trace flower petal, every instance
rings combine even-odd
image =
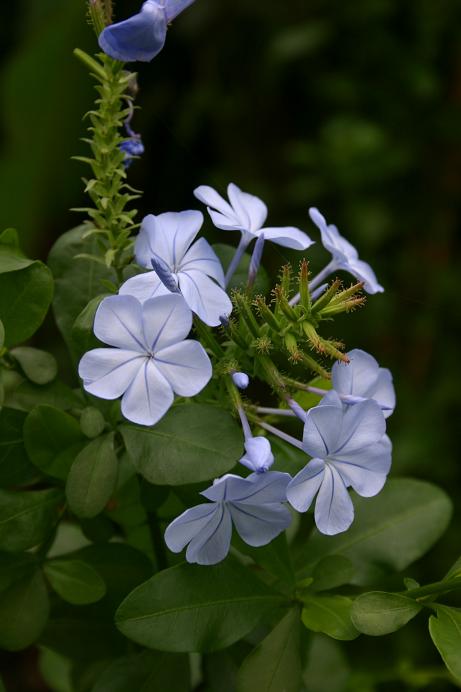
[[[106,27],[99,36],[99,44],[102,50],[113,59],[125,62],[138,61],[149,62],[162,50],[166,38],[167,22],[164,9],[154,2],[145,2],[142,7],[141,12],[124,21]]]
[[[220,319],[221,315],[229,315],[232,310],[232,304],[228,296],[223,289],[205,274],[194,269],[193,270],[181,271],[178,275],[180,289],[189,308],[198,315],[203,322],[210,326],[217,326],[221,324]]]
[[[210,565],[215,564],[221,561],[225,558],[229,551],[232,532],[232,523],[230,514],[227,508],[222,505],[218,505],[218,508],[211,520],[199,535],[194,538],[190,543],[186,552],[186,560],[191,563],[197,563],[203,565]]]
[[[382,412],[378,404],[374,400],[370,399],[347,407],[343,413],[343,419],[338,440],[336,447],[330,448],[330,458],[336,458],[341,460],[346,455],[354,454],[359,452],[364,448],[376,443],[381,439],[385,432],[386,426],[385,420]]]
[[[248,544],[255,547],[266,545],[289,526],[292,518],[289,510],[280,503],[269,503],[261,505],[255,505],[237,502],[235,502],[229,505],[229,510],[236,529],[243,541]]]
[[[314,458],[292,479],[288,485],[286,493],[288,502],[299,512],[306,512],[309,508],[322,483],[325,471],[325,464],[322,459]]]
[[[94,323],[94,332],[97,338],[105,343],[118,348],[135,351],[139,353],[147,353],[147,345],[144,340],[144,334],[142,326],[142,305],[135,297],[127,295],[114,295],[103,299],[96,312]]]
[[[135,352],[113,348],[98,348],[85,353],[79,364],[79,376],[83,379],[85,390],[94,395],[104,399],[112,400],[117,398],[125,392],[146,360],[144,356]]]
[[[342,456],[341,459],[335,459],[331,462],[340,474],[347,486],[352,486],[359,495],[366,497],[370,497],[375,495],[382,489],[391,466],[391,459],[392,445],[390,440],[387,435],[384,435],[381,440],[371,445],[349,455]]]
[[[379,284],[376,276],[373,270],[369,264],[359,259],[348,259],[348,261],[344,263],[340,263],[338,267],[352,274],[355,278],[364,283],[364,289],[367,293],[372,294],[384,292],[384,288]]]
[[[119,295],[130,295],[136,298],[142,303],[143,303],[151,298],[163,295],[169,295],[170,291],[165,287],[155,271],[150,271],[132,277],[123,283],[119,290]]]
[[[232,220],[237,224],[238,220],[234,211],[231,206],[216,190],[209,186],[201,185],[195,189],[193,193],[195,197],[205,204],[206,206],[215,210],[231,222]]]
[[[343,407],[329,404],[321,404],[309,410],[306,415],[306,420],[303,432],[303,448],[311,457],[325,458],[337,448],[344,416]]]
[[[135,423],[148,426],[153,425],[161,419],[173,403],[174,395],[170,385],[154,365],[152,359],[148,359],[140,369],[122,398],[122,414],[129,420]]]
[[[265,240],[270,241],[287,248],[298,250],[304,250],[311,246],[315,242],[310,239],[308,235],[299,229],[294,227],[280,227],[272,228],[264,227],[258,232],[264,234]]]
[[[382,409],[384,417],[386,418],[393,414],[396,404],[396,396],[391,372],[386,368],[381,368],[373,391],[372,398],[375,399]]]
[[[144,333],[149,352],[156,354],[164,349],[185,339],[191,330],[192,322],[192,314],[183,297],[178,294],[167,293],[169,294],[148,300],[142,305]]]
[[[277,503],[286,501],[286,490],[291,477],[288,473],[275,471],[269,471],[265,473],[254,473],[244,479],[246,483],[245,487],[234,484],[229,484],[226,499],[230,502],[237,501],[242,504],[260,505],[266,503]]]
[[[345,363],[340,361],[336,361],[332,369],[332,385],[335,390],[341,394],[366,397],[369,390],[374,387],[379,371],[379,365],[373,356],[360,349],[354,349],[347,353],[350,363]]]
[[[175,553],[179,552],[196,536],[203,531],[206,526],[212,519],[218,507],[215,503],[203,503],[187,510],[170,523],[165,532],[164,536],[166,544],[171,551]]]
[[[212,368],[210,360],[204,348],[198,341],[188,340],[175,344],[156,352],[154,360],[158,369],[169,383],[174,392],[179,395],[188,397],[194,396],[204,388],[211,378],[212,374]]]
[[[322,533],[328,535],[334,535],[346,531],[352,523],[354,516],[354,508],[351,499],[344,483],[340,475],[331,464],[326,464],[324,477],[318,494],[315,509],[315,520],[318,530]]]
[[[203,213],[193,210],[178,212],[168,212],[157,215],[148,215],[143,220],[140,232],[135,243],[135,253],[137,262],[142,266],[150,268],[152,256],[156,255],[165,261],[173,272],[175,272],[187,250],[199,231],[203,223]]]
[[[203,238],[201,238],[191,246],[187,251],[182,260],[178,271],[188,271],[191,269],[195,269],[204,273],[217,281],[220,286],[224,288],[224,272],[220,261],[216,254],[208,242]]]
[[[248,231],[253,233],[261,228],[267,217],[268,212],[267,207],[263,201],[257,197],[248,193],[242,191],[237,185],[230,183],[227,189],[229,199],[232,206],[235,211],[241,225],[242,230]]]

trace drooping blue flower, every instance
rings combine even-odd
[[[294,508],[301,512],[306,512],[316,496],[315,521],[320,532],[330,536],[347,530],[354,519],[354,508],[347,488],[351,487],[361,496],[370,497],[379,493],[384,484],[391,465],[391,443],[385,432],[386,425],[382,411],[376,402],[372,399],[350,406],[344,406],[336,391],[330,391],[319,405],[307,411],[301,448],[313,458],[290,482],[287,489],[287,499]]]
[[[255,473],[245,478],[230,474],[216,480],[211,487],[200,493],[211,502],[196,506],[185,511],[168,526],[165,533],[165,542],[172,552],[179,553],[187,545],[186,558],[187,562],[208,565],[215,564],[223,560],[229,551],[233,525],[244,542],[255,547],[266,545],[291,524],[291,514],[287,507],[283,504],[286,500],[286,489],[290,478],[289,474],[278,472],[268,472],[263,474]]]
[[[186,339],[192,324],[192,314],[181,295],[170,294],[148,300],[142,305],[135,297],[115,295],[104,299],[99,306],[94,320],[94,334],[111,348],[98,348],[85,353],[79,364],[79,374],[83,381],[85,390],[98,397],[110,400],[122,397],[122,413],[130,421],[144,425],[153,425],[164,415],[173,403],[175,393],[187,397],[193,396],[203,389],[211,378],[212,368],[207,354],[199,342]]]
[[[243,372],[233,372],[232,375],[232,379],[235,386],[242,390],[246,389],[248,387],[249,383],[249,378],[247,374]]]
[[[149,62],[161,51],[165,43],[168,23],[195,0],[148,0],[142,4],[140,12],[125,20],[106,27],[99,36],[99,45],[104,52],[114,59],[124,62],[140,61]]]
[[[351,274],[359,281],[364,283],[364,290],[371,295],[385,290],[378,282],[375,274],[370,265],[359,259],[357,250],[345,238],[341,236],[336,226],[332,225],[328,225],[322,214],[315,208],[310,208],[309,213],[310,217],[320,230],[322,242],[324,246],[332,255],[332,260],[323,271],[319,273],[311,283],[312,288],[321,283],[325,277],[337,270],[343,270]]]
[[[386,419],[393,413],[396,403],[395,391],[391,372],[386,368],[382,368],[371,355],[359,349],[354,349],[346,354],[349,359],[349,363],[337,361],[332,367],[332,387],[346,403],[355,403],[364,399],[373,399],[379,404]]]
[[[161,279],[155,270],[129,278],[120,288],[120,295],[132,295],[142,302],[156,296],[167,294],[173,285],[177,286],[190,309],[194,312],[208,325],[217,326],[221,324],[221,316],[230,314],[232,310],[232,303],[223,288],[224,276],[220,261],[207,241],[203,237],[192,244],[203,223],[203,215],[197,211],[184,211],[179,213],[171,212],[164,213],[157,216],[149,215],[143,219],[140,232],[135,243],[135,255],[138,265],[151,269],[159,259],[163,262],[163,274]],[[170,276],[165,275],[169,270]]]
[[[140,135],[131,136],[131,137],[123,142],[119,146],[120,150],[124,153],[124,159],[123,164],[126,169],[132,164],[134,159],[139,157],[143,154],[145,150]]]
[[[263,234],[266,241],[270,241],[285,247],[298,250],[304,250],[314,243],[305,233],[296,227],[263,227],[267,217],[268,211],[263,201],[257,197],[243,191],[231,182],[227,188],[229,203],[213,188],[204,185],[197,187],[194,191],[194,195],[207,206],[210,217],[217,228],[224,230],[236,230],[242,232],[240,242],[226,273],[225,282],[226,287],[237,268],[246,249],[251,241]]]

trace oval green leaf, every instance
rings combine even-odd
[[[63,480],[66,479],[73,461],[83,445],[84,439],[81,433],[79,424],[72,416],[56,408],[46,405],[39,405],[30,412],[26,419],[24,426],[24,441],[27,452],[32,463],[47,475]]]
[[[59,507],[63,499],[62,493],[56,489],[37,491],[11,492],[0,490],[0,548],[9,551],[15,552],[29,549],[39,544],[47,538],[52,528],[58,519]]]
[[[114,448],[114,432],[107,435],[99,437],[87,444],[77,456],[69,472],[66,485],[66,494],[70,508],[77,516],[85,518],[94,517],[102,511],[113,493],[116,485],[118,469],[118,463]]]
[[[362,633],[373,636],[380,636],[396,631],[405,625],[421,611],[422,607],[418,602],[404,595],[376,591],[360,595],[354,602],[351,614],[352,623]]]
[[[444,606],[437,606],[437,617],[431,616],[429,620],[429,631],[434,644],[437,648],[445,664],[449,671],[460,684],[461,682],[461,609]]]
[[[30,482],[38,476],[37,470],[30,462],[24,446],[23,435],[23,427],[26,415],[22,412],[7,408],[3,408],[0,413],[0,487],[8,487],[26,484]]]
[[[187,564],[182,564],[163,571],[135,589],[122,603],[116,613],[116,623],[121,632],[134,641],[147,647],[167,651],[188,652],[195,651],[200,652],[213,651],[228,646],[241,638],[255,627],[260,618],[277,607],[285,604],[283,597],[269,589],[246,569],[228,559],[224,563],[209,567]]]
[[[59,560],[53,560],[44,564],[44,572],[54,590],[66,601],[75,605],[82,605],[96,602],[103,598],[106,592],[106,588],[105,583],[100,574],[92,567],[81,560],[63,559]]]
[[[157,424],[153,427],[122,425],[120,429],[130,458],[138,472],[150,482],[159,485],[180,485],[205,481],[222,475],[234,467],[243,451],[243,437],[240,429],[230,413],[213,406],[192,403],[176,406]]]
[[[3,623],[0,629],[0,647],[9,651],[16,651],[26,648],[36,641],[42,632],[47,622],[49,614],[49,603],[47,590],[41,571],[37,570],[31,574],[17,581],[0,594],[0,622]],[[8,626],[3,625],[8,622]]]
[[[238,674],[237,683],[237,692],[281,692],[299,692],[301,684],[301,675],[302,671],[300,651],[300,612],[295,608],[288,612],[270,633],[244,660]]]
[[[11,354],[18,362],[24,373],[30,381],[40,385],[46,384],[52,381],[57,376],[57,363],[55,358],[50,353],[31,347],[21,346],[11,350]]]
[[[352,623],[351,616],[352,600],[346,597],[337,595],[326,596],[322,595],[317,596],[309,595],[303,596],[304,607],[302,613],[302,621],[307,628],[315,632],[320,632],[326,634],[335,639],[342,640],[352,640],[360,635]]]
[[[173,654],[169,653],[144,651],[145,652],[115,660],[108,666],[98,678],[91,692],[124,692],[131,690],[138,692],[152,692],[156,690],[172,690],[172,692],[190,692],[190,681],[189,661],[187,656],[183,654]]]
[[[348,558],[356,568],[356,573],[353,579],[354,584],[367,584],[389,571],[400,571],[425,554],[446,530],[452,514],[452,504],[445,492],[433,484],[413,479],[397,479],[389,481],[378,496],[371,498],[362,498],[354,495],[355,518],[351,528],[347,532],[333,536],[325,536],[317,532],[313,533],[307,545],[302,548],[305,558],[306,574],[310,574],[313,567],[323,556],[334,554],[340,554]]]

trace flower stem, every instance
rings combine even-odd
[[[450,580],[444,580],[420,587],[402,592],[405,596],[419,600],[428,596],[436,594],[439,595],[461,588],[461,575]]]
[[[255,417],[254,420],[259,426],[295,447],[301,450],[303,449],[301,441],[296,439],[290,435],[259,419]]]
[[[245,251],[251,241],[252,237],[246,234],[247,233],[242,233],[240,241],[237,247],[234,255],[230,263],[225,276],[225,287],[227,287],[238,266]]]

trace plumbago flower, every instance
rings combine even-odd
[[[195,1],[193,0],[148,0],[142,4],[140,12],[125,20],[106,27],[99,36],[99,44],[102,50],[113,59],[125,62],[140,61],[149,62],[161,51],[165,43],[168,23]]]
[[[302,445],[302,449],[313,458],[290,482],[287,489],[287,499],[294,508],[301,512],[306,512],[316,496],[315,521],[320,532],[330,536],[347,530],[354,519],[354,509],[347,488],[351,487],[361,496],[370,497],[379,493],[384,484],[391,465],[391,442],[385,433],[386,423],[378,403],[370,399],[351,406],[344,406],[336,391],[330,391],[319,405],[306,413]]]
[[[380,367],[374,357],[360,349],[354,349],[346,354],[349,359],[349,364],[338,361],[334,364],[331,372],[333,389],[340,395],[343,402],[348,403],[356,403],[368,399],[373,399],[379,404],[386,418],[392,414],[395,408],[396,402],[395,390],[393,384],[392,374],[389,369]]]
[[[322,214],[315,208],[310,208],[309,213],[310,217],[320,230],[323,245],[332,255],[332,261],[315,278],[310,284],[312,288],[318,285],[328,275],[337,270],[343,270],[351,274],[359,281],[364,283],[364,290],[371,295],[385,290],[378,282],[375,274],[370,265],[359,259],[357,250],[345,238],[341,236],[335,225],[328,225]]]
[[[208,565],[216,564],[224,559],[229,551],[233,525],[244,542],[255,547],[266,545],[291,524],[291,514],[287,507],[283,504],[286,500],[286,490],[290,477],[288,473],[275,472],[255,473],[245,478],[230,473],[214,481],[213,485],[200,494],[212,502],[198,505],[185,511],[168,526],[165,533],[165,542],[172,552],[181,552],[187,544],[186,558],[187,562]]]
[[[174,393],[186,397],[195,396],[211,379],[212,369],[208,356],[200,343],[193,340],[185,340],[192,326],[192,314],[181,296],[171,294],[147,300],[143,305],[133,296],[110,296],[101,302],[95,315],[94,332],[97,337],[112,348],[98,348],[85,353],[79,364],[79,373],[87,392],[104,399],[116,399],[122,395],[122,413],[130,421],[144,425],[154,425],[167,411],[174,401]]]
[[[264,235],[264,239],[285,247],[298,250],[304,250],[314,243],[306,233],[295,227],[263,227],[269,210],[263,201],[254,195],[244,192],[234,184],[230,183],[227,189],[229,202],[224,199],[217,191],[210,187],[204,185],[197,187],[194,191],[195,197],[207,205],[209,214],[215,226],[223,230],[237,230],[242,234],[239,246],[226,274],[226,284],[233,274],[246,248],[253,239]]]
[[[137,263],[144,267],[155,270],[131,278],[122,285],[119,292],[123,295],[132,295],[142,302],[156,296],[165,295],[171,292],[180,292],[190,309],[194,312],[208,325],[215,326],[221,324],[220,317],[232,313],[232,303],[223,288],[224,276],[220,261],[207,241],[203,237],[192,244],[203,223],[203,214],[198,211],[184,211],[179,213],[169,212],[155,216],[150,214],[143,219],[140,232],[135,243],[135,255]]]

